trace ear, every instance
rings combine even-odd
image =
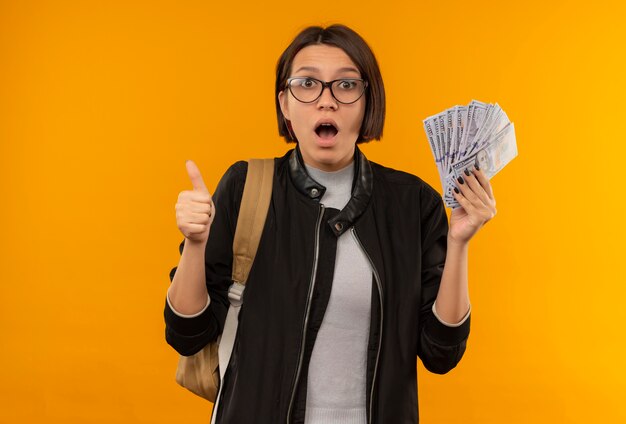
[[[284,91],[279,91],[278,98],[281,110],[285,118],[285,119],[290,120],[288,107],[287,96]]]

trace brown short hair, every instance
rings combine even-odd
[[[287,126],[291,124],[283,116],[278,97],[279,92],[285,88],[287,79],[290,75],[294,57],[304,47],[315,44],[326,44],[341,48],[351,59],[355,63],[361,74],[362,78],[369,82],[365,93],[366,99],[366,106],[363,120],[356,143],[368,142],[373,139],[380,140],[383,130],[385,115],[385,93],[382,78],[377,61],[371,49],[362,37],[347,26],[339,24],[335,24],[325,28],[318,26],[310,26],[300,32],[282,54],[277,63],[276,74],[275,97],[279,135],[284,137],[288,143],[295,142]]]

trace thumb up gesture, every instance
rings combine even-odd
[[[206,243],[215,212],[215,208],[210,194],[202,178],[200,171],[193,161],[189,160],[186,163],[187,172],[192,184],[193,190],[186,190],[179,193],[177,202],[175,207],[176,213],[177,226],[181,232],[189,241]]]

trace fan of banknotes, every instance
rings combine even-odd
[[[517,155],[517,150],[514,126],[505,113],[498,104],[490,104],[473,100],[466,106],[455,106],[423,120],[424,128],[438,169],[443,191],[443,199],[447,207],[454,209],[460,206],[451,192],[456,186],[455,180],[464,173],[465,169],[471,169],[476,163],[490,179],[496,174]]]

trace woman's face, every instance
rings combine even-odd
[[[283,115],[291,122],[293,132],[298,142],[305,163],[312,167],[328,171],[334,171],[344,168],[352,161],[356,142],[365,112],[366,96],[362,95],[356,102],[349,104],[339,103],[331,94],[329,89],[325,88],[318,99],[310,103],[303,103],[294,98],[288,89],[281,91],[278,96]],[[344,51],[338,47],[322,44],[320,45],[310,45],[300,50],[293,59],[291,77],[311,77],[324,81],[330,81],[342,78],[362,78],[354,63]],[[330,119],[338,131],[333,135],[334,131],[319,130],[319,123]]]

